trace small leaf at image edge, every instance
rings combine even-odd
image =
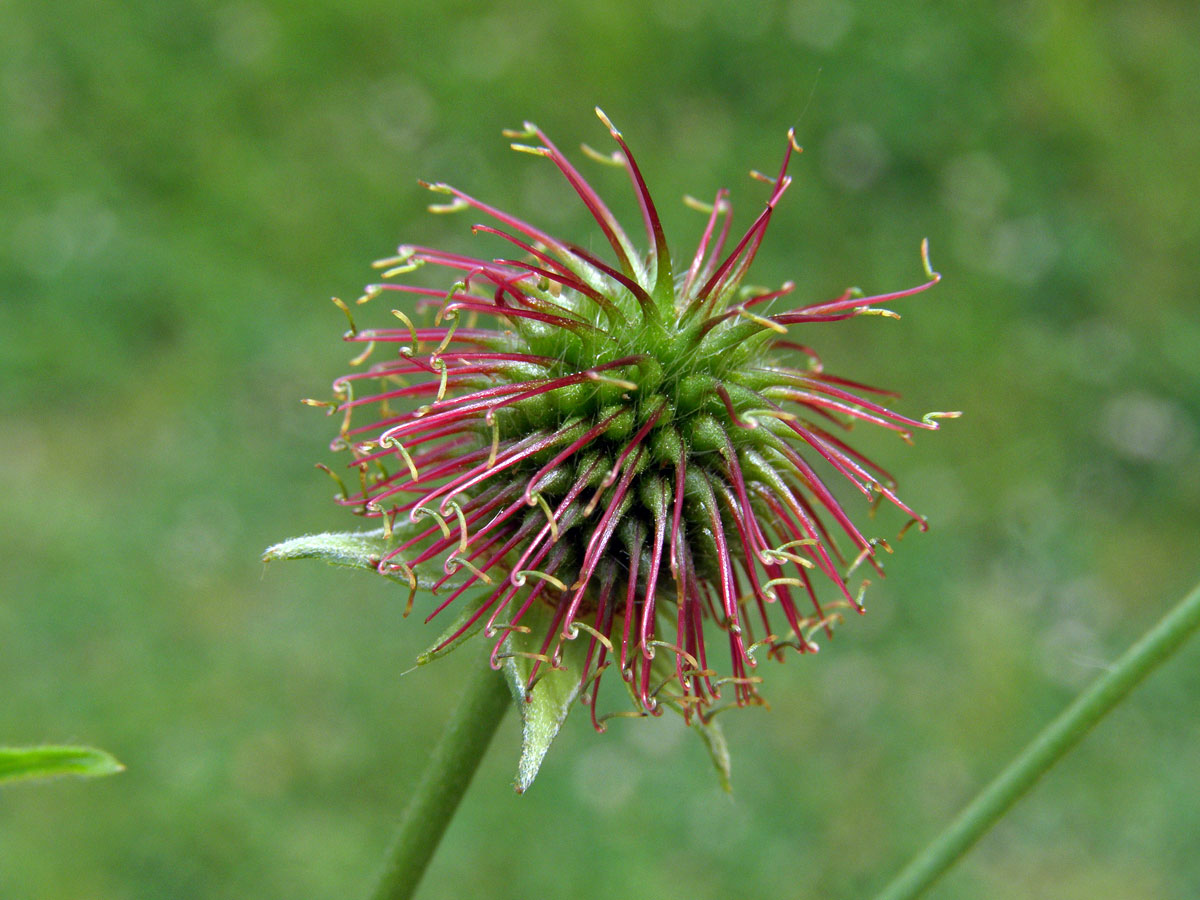
[[[125,767],[111,755],[98,749],[74,746],[34,746],[30,747],[0,747],[0,784],[67,775],[94,777],[109,775],[123,771]]]

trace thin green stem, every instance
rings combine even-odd
[[[387,857],[384,869],[371,900],[408,900],[414,893],[481,760],[505,712],[512,703],[512,697],[501,675],[489,668],[485,661],[475,674],[431,756],[420,782],[410,799]]]
[[[1114,665],[1088,688],[1032,741],[959,815],[934,841],[930,844],[877,896],[875,900],[912,900],[920,896],[1008,811],[1010,807],[1048,770],[1071,749],[1148,674],[1170,657],[1200,626],[1200,585],[1197,585],[1178,605],[1122,655]]]

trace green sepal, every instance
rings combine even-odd
[[[709,753],[722,788],[727,793],[732,793],[731,768],[731,757],[723,731],[719,723],[712,719],[706,721],[699,715],[693,715],[690,726],[700,737]],[[682,709],[676,704],[670,705],[682,715]]]
[[[393,529],[389,540],[382,528],[371,531],[326,533],[293,538],[274,545],[263,553],[263,562],[298,559],[318,559],[335,566],[370,570],[407,587],[412,586],[404,572],[379,572],[378,565],[383,556],[392,549],[429,527],[425,522],[413,523],[403,519]],[[420,589],[429,590],[442,577],[416,572],[417,584]],[[442,588],[457,586],[463,582],[451,579]]]
[[[0,784],[18,781],[38,779],[67,775],[94,777],[109,775],[123,771],[125,767],[111,755],[98,749],[75,746],[34,746],[30,747],[0,747]]]
[[[457,649],[481,630],[487,621],[488,616],[482,615],[458,637],[444,647],[440,646],[465,624],[479,609],[490,595],[485,591],[478,591],[474,598],[465,602],[461,612],[456,618],[429,647],[417,657],[417,666],[425,665]]]
[[[381,528],[373,531],[327,533],[303,536],[287,540],[268,548],[263,555],[263,562],[299,559],[320,559],[333,566],[378,570],[379,561],[395,544],[396,532],[390,541]],[[388,575],[393,580],[408,583],[404,577]]]
[[[543,661],[538,668],[537,677],[532,689],[527,691],[530,675],[537,661],[526,654],[537,654],[554,621],[553,610],[544,604],[534,602],[521,619],[521,623],[528,631],[511,630],[502,647],[504,675],[520,712],[522,723],[522,749],[515,785],[517,793],[524,793],[532,783],[549,748],[580,691],[580,681],[589,640],[579,639],[562,642],[560,666],[554,669]]]
[[[722,728],[711,716],[706,720],[693,710],[690,716],[686,716],[683,704],[661,694],[656,699],[661,704],[671,709],[686,720],[690,719],[690,728],[698,735],[709,754],[722,788],[726,793],[732,793],[732,783],[731,778],[732,760]],[[674,680],[674,673],[668,656],[661,652],[656,654],[651,666],[652,678],[656,683],[663,683]],[[629,691],[635,707],[640,710],[641,706],[638,696],[631,684],[623,681]]]

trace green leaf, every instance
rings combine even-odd
[[[97,749],[74,746],[37,746],[33,747],[0,747],[0,784],[17,781],[68,775],[94,777],[114,774],[123,771],[125,767],[108,753]]]
[[[546,635],[553,623],[553,610],[543,603],[534,603],[521,619],[521,625],[529,627],[529,632],[511,631],[503,644],[505,677],[521,715],[523,725],[522,748],[515,785],[518,794],[526,791],[532,783],[549,748],[579,693],[582,670],[588,644],[586,638],[563,642],[561,668],[553,669],[544,662],[538,668],[538,678],[531,691],[526,692],[530,674],[537,661],[526,654],[537,654]]]
[[[383,529],[359,532],[343,532],[308,535],[284,541],[269,548],[263,554],[263,562],[299,559],[318,559],[335,566],[363,569],[378,572],[378,565],[382,557],[392,549],[428,527],[426,523],[413,523],[404,518],[394,528],[390,539],[386,537]],[[443,576],[417,572],[418,588],[429,590]],[[408,579],[403,573],[378,573],[400,584],[410,587]],[[453,587],[463,582],[451,579],[443,587]]]

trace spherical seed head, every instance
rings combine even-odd
[[[665,698],[689,717],[706,717],[725,691],[740,705],[758,701],[755,652],[815,651],[814,633],[828,631],[843,609],[862,610],[849,574],[864,563],[881,572],[877,551],[890,547],[861,533],[817,470],[849,483],[873,503],[886,498],[924,529],[924,520],[901,502],[886,471],[847,444],[840,433],[859,420],[898,432],[937,428],[936,413],[916,421],[892,411],[877,398],[890,393],[829,374],[806,342],[809,325],[886,312],[880,304],[925,290],[938,281],[923,251],[928,280],[908,290],[868,298],[853,290],[833,299],[792,308],[791,282],[775,290],[747,287],[747,275],[776,206],[789,185],[788,164],[797,147],[790,131],[777,175],[756,175],[770,187],[766,205],[738,240],[730,237],[731,205],[723,188],[704,210],[707,217],[697,248],[688,260],[672,259],[652,197],[622,136],[598,110],[618,149],[604,160],[626,170],[641,208],[646,250],[640,250],[589,183],[537,126],[508,133],[515,149],[544,157],[557,167],[595,220],[612,253],[592,254],[444,183],[424,185],[450,198],[432,211],[476,210],[487,220],[472,229],[506,240],[513,250],[505,259],[482,259],[413,245],[378,263],[385,281],[369,287],[359,303],[396,295],[395,328],[349,331],[346,339],[367,346],[354,363],[386,357],[335,381],[337,408],[346,414],[335,447],[348,449],[359,490],[342,492],[341,502],[399,535],[378,569],[418,585],[418,573],[432,573],[428,620],[455,606],[467,611],[439,645],[445,648],[483,624],[497,662],[507,634],[547,620],[533,646],[530,685],[541,667],[557,667],[566,642],[587,642],[578,676],[597,728],[596,699],[602,673],[616,664],[641,712],[656,713]],[[421,267],[447,270],[447,288],[429,288],[394,280]],[[711,641],[722,631],[727,651],[714,654]]]

